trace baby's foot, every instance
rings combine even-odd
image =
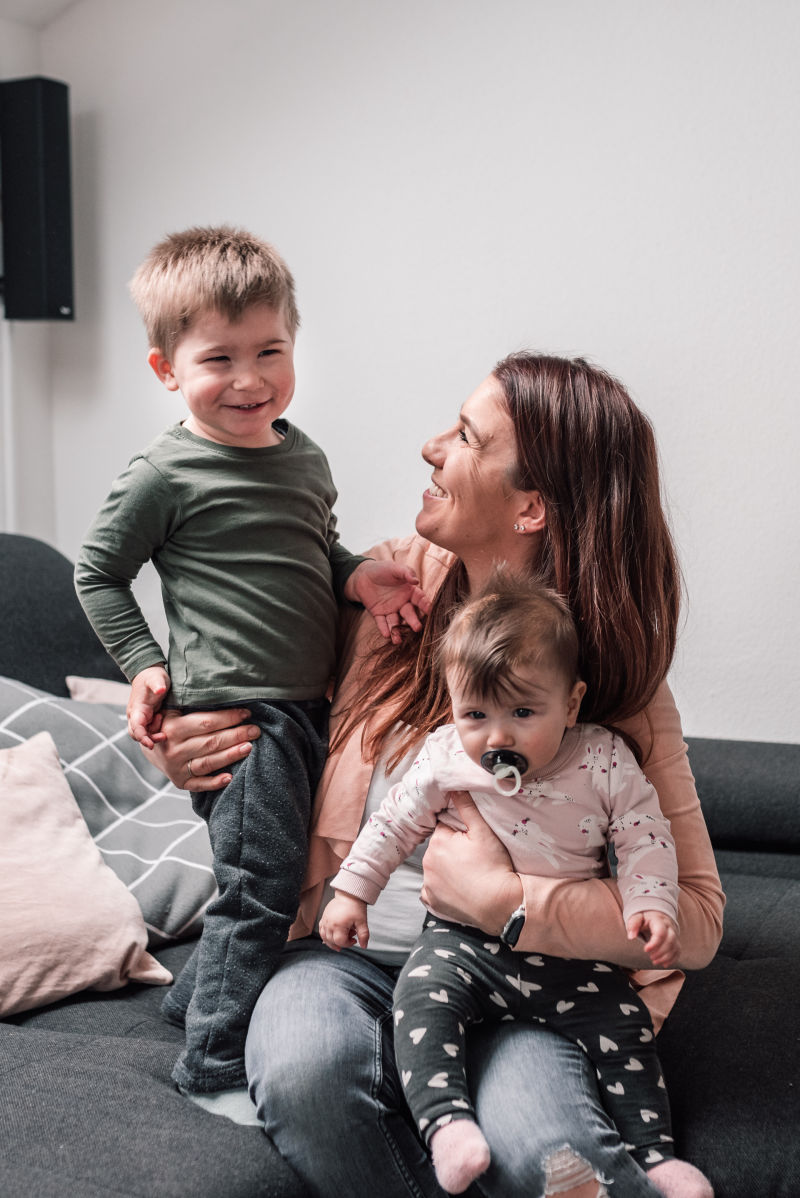
[[[707,1178],[696,1168],[687,1162],[676,1159],[669,1159],[648,1170],[647,1177],[666,1198],[714,1198],[713,1189]]]
[[[486,1170],[490,1162],[490,1150],[486,1140],[476,1123],[468,1119],[457,1119],[445,1125],[435,1132],[430,1141],[433,1163],[437,1178],[443,1189],[448,1193],[459,1194],[466,1190],[473,1180]]]

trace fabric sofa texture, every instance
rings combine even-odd
[[[678,1150],[710,1176],[718,1198],[795,1198],[800,1192],[800,1021],[797,1014],[800,989],[800,746],[690,739],[690,755],[728,898],[722,948],[708,969],[690,974],[658,1042],[672,1104]],[[239,1126],[190,1104],[174,1090],[169,1077],[183,1034],[159,1018],[163,987],[134,983],[109,993],[83,990],[48,1006],[32,1007],[0,1021],[0,1195],[30,1198],[256,1198],[304,1198],[305,1188],[259,1128]],[[0,534],[0,675],[18,684],[0,692],[0,751],[49,727],[54,697],[68,702],[67,675],[120,679],[79,610],[72,587],[72,566],[62,555],[34,539]],[[163,828],[189,816],[177,793],[158,804],[160,830],[135,857],[150,856],[148,869],[133,868],[129,839],[115,840],[103,859],[135,896],[157,903],[140,878],[162,878],[158,920],[147,919],[151,953],[176,976],[194,946],[198,877],[208,889],[203,850],[195,846],[183,865],[173,834]],[[134,799],[116,781],[105,798],[126,817],[108,822],[102,802],[91,811],[100,781],[60,747],[54,734],[68,782],[76,761],[82,776],[70,781],[79,806],[84,802],[98,848],[103,851],[103,829],[145,822],[140,811],[163,786],[158,779],[136,777]],[[167,891],[189,906],[177,926],[163,909]],[[20,685],[32,692],[37,724],[20,718]],[[109,709],[89,721],[113,737],[120,712]]]

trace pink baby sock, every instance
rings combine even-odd
[[[669,1159],[649,1170],[647,1174],[648,1178],[666,1198],[714,1198],[713,1189],[707,1178],[696,1168],[687,1162],[676,1159]]]
[[[490,1162],[490,1150],[486,1140],[476,1123],[468,1119],[457,1119],[443,1126],[433,1134],[430,1143],[434,1168],[440,1185],[448,1193],[459,1194],[466,1190],[473,1180],[486,1170]]]

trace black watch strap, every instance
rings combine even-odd
[[[524,900],[511,914],[500,936],[501,942],[509,947],[515,947],[518,941],[525,922],[526,914]]]

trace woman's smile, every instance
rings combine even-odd
[[[514,525],[528,498],[514,487],[513,478],[517,455],[513,425],[499,383],[490,375],[464,403],[457,423],[450,429],[430,439],[422,449],[423,458],[433,467],[431,482],[422,497],[422,508],[417,517],[416,527],[420,535],[460,556],[474,582],[496,561],[516,560],[521,552],[533,548],[514,532]]]
[[[435,499],[440,499],[448,497],[445,491],[432,480],[430,487],[424,493],[423,498],[428,497]]]

